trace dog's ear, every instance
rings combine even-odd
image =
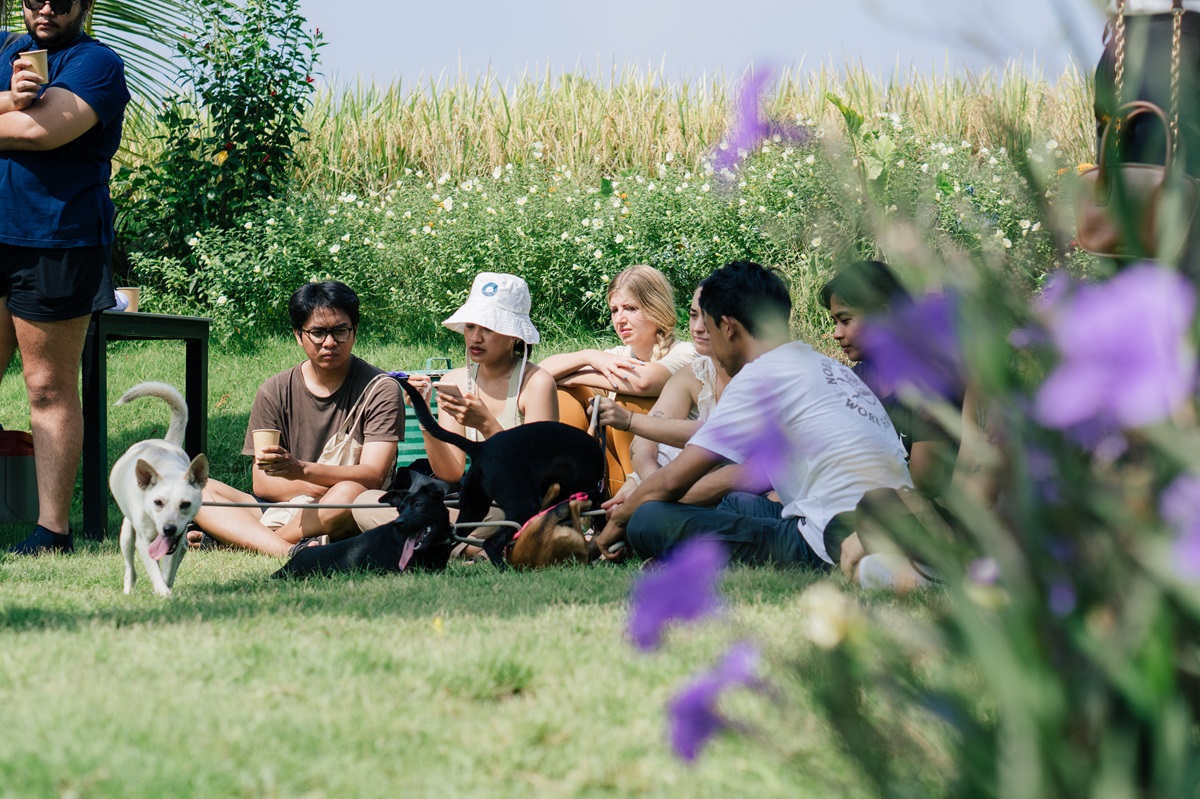
[[[158,483],[161,479],[160,475],[150,463],[143,459],[138,459],[135,466],[135,475],[140,489],[144,490]]]
[[[208,480],[209,474],[209,463],[205,455],[202,453],[196,456],[191,462],[186,476],[189,482],[196,487],[203,489]]]

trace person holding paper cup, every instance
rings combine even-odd
[[[111,161],[120,144],[125,108],[130,98],[121,57],[83,31],[93,0],[22,0],[24,31],[0,35],[0,62],[10,65],[10,76],[0,84],[0,206],[9,212],[0,215],[0,375],[19,347],[30,406],[40,515],[32,533],[9,551],[20,555],[73,550],[69,513],[82,449],[83,418],[78,390],[79,364],[91,313],[116,305],[109,264],[115,210],[109,192]]]

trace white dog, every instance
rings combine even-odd
[[[200,508],[202,490],[208,479],[209,466],[205,455],[199,454],[190,462],[181,446],[188,417],[184,398],[172,385],[156,382],[146,382],[131,388],[114,404],[119,406],[139,397],[151,396],[163,399],[171,408],[171,420],[165,438],[142,441],[131,446],[114,465],[110,477],[110,489],[125,518],[121,527],[120,544],[125,563],[124,592],[130,594],[135,584],[134,557],[135,546],[144,564],[157,595],[170,596],[175,574],[187,548],[184,538],[187,527]]]

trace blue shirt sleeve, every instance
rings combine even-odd
[[[123,63],[116,53],[107,47],[95,42],[90,42],[69,52],[57,74],[53,75],[47,88],[58,87],[71,92],[89,105],[99,118],[101,125],[107,126],[122,113],[130,98],[125,79]]]

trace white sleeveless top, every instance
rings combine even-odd
[[[687,419],[705,421],[710,415],[717,402],[716,389],[716,376],[713,361],[708,356],[696,356],[691,365],[693,373],[700,383],[701,387],[697,400],[697,405],[690,410]],[[664,466],[676,458],[683,449],[660,443],[658,447],[657,460],[660,466]]]

